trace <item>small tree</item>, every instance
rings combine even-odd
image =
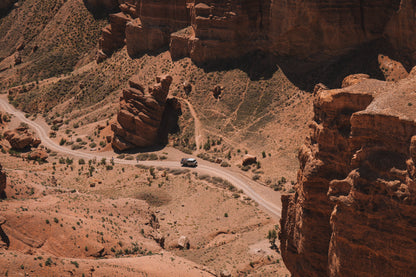
[[[277,246],[275,242],[276,242],[277,237],[277,233],[275,229],[271,229],[273,230],[269,230],[267,238],[269,241],[271,245],[272,250],[273,249],[277,249]]]

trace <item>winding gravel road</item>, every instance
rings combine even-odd
[[[192,170],[201,173],[220,177],[229,181],[236,187],[243,190],[245,194],[256,202],[275,219],[279,219],[281,215],[280,198],[270,203],[270,194],[274,192],[270,189],[263,187],[259,190],[260,185],[256,183],[247,177],[230,169],[222,168],[217,165],[202,161],[201,161],[197,168],[189,168]],[[59,145],[50,139],[48,134],[50,130],[46,126],[44,127],[37,123],[25,117],[24,113],[16,109],[8,103],[7,96],[3,94],[0,98],[0,109],[15,116],[19,120],[27,124],[35,131],[36,131],[44,146],[54,151],[79,158],[88,159],[100,159],[108,156],[104,156],[103,153],[88,153],[81,151],[75,151]],[[140,164],[148,166],[163,167],[175,169],[181,168],[179,161],[140,161]],[[114,162],[118,164],[137,165],[137,161],[119,159],[115,158]]]

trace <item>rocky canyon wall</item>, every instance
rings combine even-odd
[[[300,166],[295,195],[282,197],[283,206],[280,238],[282,255],[285,263],[294,276],[414,276],[416,272],[416,216],[414,212],[416,207],[416,170],[415,166],[416,152],[416,111],[413,106],[416,102],[414,91],[416,83],[416,69],[413,69],[408,77],[398,82],[387,82],[370,79],[364,75],[351,76],[345,80],[341,89],[329,90],[322,89],[318,90],[314,106],[315,115],[311,126],[311,133],[299,154]]]
[[[173,59],[189,55],[196,63],[239,57],[250,52],[258,50],[275,54],[320,60],[327,59],[345,53],[362,44],[376,39],[387,38],[393,46],[414,61],[416,61],[416,40],[413,35],[415,30],[415,0],[373,0],[369,1],[353,0],[329,0],[325,1],[307,0],[296,1],[256,0],[229,0],[225,1],[213,0],[170,0],[156,1],[120,0],[121,13],[110,16],[111,25],[104,29],[100,45],[101,50],[107,55],[126,44],[130,55],[134,56],[150,50],[151,51],[170,45],[170,49]]]

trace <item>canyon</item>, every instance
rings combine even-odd
[[[0,250],[0,273],[5,275],[90,274],[173,276],[286,276],[416,276],[416,109],[416,38],[416,1],[276,0],[165,0],[155,1],[133,0],[12,0],[0,3],[0,93],[5,93],[0,106],[10,112],[0,110]],[[188,156],[198,157],[198,168],[180,168],[179,159]],[[32,134],[34,130],[42,135],[42,142]],[[251,185],[261,192],[262,197],[251,191]],[[7,102],[25,113],[14,112]],[[29,130],[20,121],[33,124]]]

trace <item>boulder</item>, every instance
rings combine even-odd
[[[313,121],[310,125],[310,133],[298,155],[300,167],[294,194],[282,196],[282,206],[281,227],[279,235],[281,253],[286,266],[293,276],[361,276],[369,274],[373,276],[412,276],[416,274],[416,234],[413,229],[404,226],[413,226],[416,221],[416,168],[415,164],[416,152],[416,113],[414,108],[415,98],[416,75],[411,75],[396,82],[376,80],[366,77],[350,78],[344,88],[321,90],[315,96]]]
[[[17,52],[14,56],[14,65],[18,65],[22,63],[22,57],[20,53],[21,52]]]
[[[407,71],[401,63],[392,59],[387,56],[383,55],[379,55],[378,57],[379,67],[382,72],[384,76],[386,81],[398,81],[402,79],[407,77],[409,73]]]
[[[178,240],[178,247],[181,249],[189,249],[190,247],[190,243],[188,237],[184,236],[181,236]]]
[[[343,88],[357,84],[364,80],[368,79],[371,77],[367,74],[353,74],[344,78],[342,82],[342,88]]]
[[[13,149],[20,150],[30,147],[37,147],[41,142],[41,141],[33,136],[27,129],[23,128],[16,128],[18,129],[6,131],[4,134],[5,139],[7,140]]]
[[[48,157],[48,155],[46,151],[42,149],[36,149],[27,155],[27,158],[30,160],[37,160],[46,161]]]
[[[183,89],[186,95],[189,95],[192,91],[192,84],[187,81],[186,80],[183,84]]]
[[[222,93],[224,89],[224,87],[220,85],[216,85],[213,90],[212,92],[215,99],[216,97],[216,99],[220,98]]]
[[[222,272],[221,270],[220,277],[231,277],[231,273],[227,270],[223,270]]]

